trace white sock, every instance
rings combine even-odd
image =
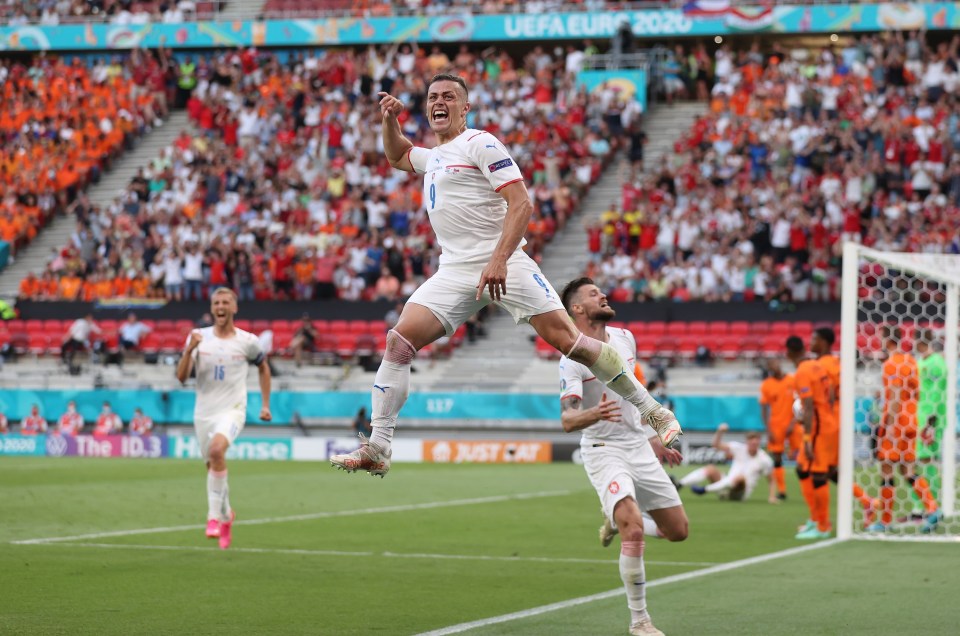
[[[664,538],[653,518],[646,513],[642,513],[643,525],[643,530],[645,537]]]
[[[635,623],[648,618],[645,593],[646,588],[645,581],[645,571],[643,559],[644,541],[622,541],[621,546],[621,551],[619,563],[621,578],[624,584],[628,601],[628,606],[631,612],[631,622]]]
[[[588,337],[581,333],[568,353],[568,357],[588,367],[598,379],[616,393],[638,408],[642,417],[660,407],[660,405],[633,374],[633,369],[628,369],[623,357],[610,344]]]
[[[384,360],[379,367],[371,394],[372,398],[372,412],[371,423],[372,431],[370,440],[371,444],[382,450],[390,449],[399,413],[409,394],[410,374],[411,364],[400,364]]]
[[[681,485],[686,486],[697,484],[707,479],[707,471],[705,467],[701,467],[684,476],[680,481]]]
[[[208,498],[208,520],[213,519],[219,521],[229,521],[230,517],[230,508],[228,495],[229,491],[226,470],[220,472],[208,470],[207,490]]]
[[[708,492],[716,492],[732,486],[733,480],[729,475],[724,477],[720,480],[711,484],[707,485],[705,489]]]

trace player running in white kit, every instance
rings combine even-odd
[[[663,537],[671,541],[683,541],[688,535],[688,521],[676,488],[661,465],[661,460],[674,465],[682,459],[678,452],[664,447],[655,433],[643,425],[639,410],[618,396],[608,400],[606,391],[589,368],[564,356],[560,362],[562,424],[566,432],[582,431],[581,452],[584,467],[600,498],[605,521],[600,538],[607,545],[616,529],[621,535],[620,573],[626,590],[631,617],[630,635],[657,635],[663,633],[654,627],[646,608],[644,562],[644,534]],[[562,302],[577,328],[584,334],[604,341],[621,355],[631,367],[636,355],[636,343],[630,331],[605,326],[615,315],[605,296],[589,278],[580,278],[570,282],[562,291]]]
[[[258,367],[262,406],[259,416],[262,421],[271,421],[270,400],[271,378],[268,363],[256,335],[234,327],[234,317],[238,310],[236,293],[227,288],[217,288],[210,297],[214,326],[192,331],[177,368],[177,379],[184,384],[195,367],[197,381],[194,426],[202,454],[207,463],[208,518],[206,537],[219,539],[220,548],[227,549],[230,545],[235,514],[230,506],[225,453],[243,429],[246,418],[248,369],[251,364]]]
[[[417,147],[402,134],[397,117],[405,106],[393,96],[381,92],[382,137],[386,156],[393,168],[424,175],[424,202],[441,251],[438,271],[409,298],[395,327],[387,333],[386,349],[372,389],[372,433],[369,442],[361,435],[361,448],[354,452],[330,457],[337,468],[383,476],[389,471],[392,439],[399,412],[409,393],[410,365],[418,350],[455,330],[482,307],[493,301],[508,311],[518,323],[529,322],[541,337],[561,352],[588,367],[610,389],[636,406],[667,446],[673,443],[682,431],[673,413],[661,406],[634,377],[619,354],[607,344],[579,333],[566,315],[556,293],[533,260],[521,250],[533,206],[518,166],[502,143],[490,133],[466,128],[466,117],[470,108],[465,81],[455,75],[436,75],[428,86],[426,115],[439,145],[431,149]]]

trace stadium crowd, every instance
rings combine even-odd
[[[435,270],[438,253],[424,208],[419,177],[391,169],[380,149],[377,90],[398,94],[409,107],[401,122],[407,135],[420,145],[435,144],[422,111],[429,76],[447,70],[464,76],[471,88],[472,111],[467,124],[497,134],[510,149],[526,175],[536,209],[527,232],[528,250],[534,257],[566,220],[618,145],[623,128],[635,126],[640,114],[611,94],[588,95],[576,87],[573,78],[584,53],[571,48],[549,52],[538,47],[519,61],[494,48],[480,51],[465,46],[451,59],[437,47],[429,50],[404,46],[290,54],[289,60],[248,48],[196,61],[197,84],[185,104],[199,134],[183,133],[133,179],[122,196],[110,206],[99,209],[80,194],[72,205],[78,228],[40,276],[29,276],[22,282],[20,298],[86,300],[123,296],[198,299],[222,284],[235,288],[241,300],[279,298],[396,299],[407,295]]]
[[[0,183],[3,193],[0,203],[0,239],[9,243],[13,252],[31,240],[56,212],[65,208],[89,182],[97,182],[101,173],[132,140],[151,126],[161,124],[166,111],[164,68],[166,54],[138,52],[125,62],[101,60],[91,67],[76,59],[37,57],[27,64],[6,60],[0,63],[3,109],[0,115]],[[156,84],[156,73],[162,77]]]
[[[22,435],[36,435],[48,433],[75,437],[82,434],[86,431],[97,437],[123,433],[125,428],[130,435],[150,435],[154,427],[154,422],[140,407],[136,408],[130,422],[125,426],[121,418],[113,409],[109,401],[105,401],[95,421],[88,425],[77,409],[76,402],[71,400],[67,404],[66,409],[52,425],[42,416],[39,404],[33,404],[29,415],[22,418],[18,425],[14,425],[4,413],[0,412],[0,435],[16,432]]]
[[[23,26],[29,24],[39,24],[45,26],[55,26],[64,23],[87,21],[100,19],[119,25],[157,23],[175,23],[211,17],[226,3],[210,0],[27,0],[1,0],[0,5],[0,20],[10,26]]]
[[[675,142],[675,160],[668,159],[624,184],[621,197],[588,232],[587,243],[592,258],[586,272],[615,300],[758,300],[783,302],[837,299],[842,240],[851,239],[884,250],[960,253],[960,100],[957,95],[960,37],[929,46],[920,32],[863,36],[847,47],[813,53],[803,50],[785,52],[776,42],[772,51],[718,49],[706,77],[696,55],[678,51],[667,79],[668,90],[695,95],[709,85],[709,109]]]

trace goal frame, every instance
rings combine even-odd
[[[960,281],[917,259],[916,255],[873,250],[854,242],[846,242],[843,247],[843,260],[841,290],[841,370],[840,387],[841,399],[840,456],[837,497],[837,538],[843,540],[867,537],[854,533],[854,502],[852,494],[854,484],[856,384],[858,335],[859,275],[861,258],[893,266],[902,271],[940,281],[946,286],[944,357],[947,369],[946,419],[941,449],[942,467],[941,509],[947,518],[957,514],[956,506],[957,396],[958,326],[960,322]]]

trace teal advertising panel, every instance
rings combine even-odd
[[[585,88],[590,93],[601,90],[605,85],[611,85],[616,90],[631,96],[639,102],[644,113],[647,109],[647,74],[645,70],[639,69],[624,69],[620,70],[587,70],[577,73],[577,82]]]
[[[87,424],[94,422],[104,401],[110,401],[114,411],[127,423],[138,406],[158,424],[180,424],[193,422],[194,393],[190,391],[81,390],[76,391],[0,389],[0,409],[13,424],[28,415],[32,404],[38,404],[42,414],[52,427],[65,409],[67,401],[74,399]],[[483,393],[412,393],[401,412],[401,417],[422,420],[556,420],[559,428],[559,394]],[[346,427],[362,406],[370,410],[370,394],[366,392],[278,392],[273,394],[271,402],[273,422],[266,423],[259,421],[260,393],[249,393],[247,425],[290,425],[296,415],[305,420],[342,418]],[[759,406],[755,396],[683,396],[672,397],[675,412],[686,431],[712,431],[722,422],[728,423],[733,430],[762,430]],[[871,412],[872,400],[862,400],[855,410],[859,414]],[[11,442],[10,450],[26,448],[29,443]],[[860,414],[857,425],[866,426],[866,417]],[[184,450],[175,456],[191,456],[192,451]],[[262,452],[261,448],[249,452]]]
[[[643,39],[670,36],[708,36],[750,32],[767,32],[793,34],[903,30],[960,30],[960,5],[948,3],[900,4],[901,3],[774,6],[771,11],[756,7],[740,7],[723,15],[689,15],[681,9],[501,15],[456,15],[425,17],[388,17],[250,21],[206,21],[178,24],[121,25],[97,24],[49,26],[0,26],[0,50],[94,50],[168,47],[173,48],[212,48],[242,46],[320,46],[407,42],[528,41],[602,39],[613,37],[622,22],[629,22],[636,37]]]

